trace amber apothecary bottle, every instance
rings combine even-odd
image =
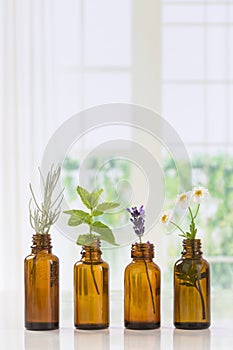
[[[131,256],[133,260],[125,269],[124,282],[124,309],[125,327],[131,329],[154,329],[160,327],[160,268],[153,262],[154,252],[154,248],[153,244],[145,243],[137,243],[132,245]]]
[[[83,246],[81,254],[82,255],[81,260],[74,265],[74,324],[76,328],[91,330],[108,328],[109,324],[109,289],[108,280],[109,268],[108,264],[101,259],[100,241],[96,240],[89,246]]]
[[[176,328],[183,329],[204,329],[210,327],[210,268],[208,262],[202,257],[201,244],[200,239],[183,239],[183,248],[182,257],[175,263],[174,270],[174,324]]]
[[[24,265],[25,293],[25,327],[30,330],[51,330],[59,328],[59,261],[57,257],[52,254],[51,238],[49,234],[35,234],[33,237],[33,241],[31,254],[25,258]]]

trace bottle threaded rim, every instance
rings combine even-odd
[[[151,243],[134,243],[136,244],[132,244],[131,249],[131,257],[134,258],[154,258],[154,245]]]

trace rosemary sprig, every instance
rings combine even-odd
[[[205,278],[207,278],[207,274],[206,272],[200,273],[197,269],[192,263],[189,267],[187,272],[176,272],[177,277],[180,281],[180,285],[183,286],[190,287],[194,287],[197,291],[200,297],[202,308],[202,320],[206,319],[206,315],[205,304],[202,290],[200,281]]]
[[[45,180],[39,167],[39,171],[41,179],[43,186],[43,200],[40,205],[39,205],[30,182],[29,186],[32,197],[29,202],[29,214],[30,224],[37,234],[48,234],[51,227],[58,219],[61,212],[61,205],[63,198],[64,188],[57,197],[53,201],[53,193],[58,182],[60,175],[61,171],[61,167],[59,165],[55,170],[52,165],[49,171]],[[32,207],[32,203],[34,203],[34,208]]]

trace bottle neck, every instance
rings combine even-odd
[[[37,253],[43,251],[46,253],[51,253],[52,251],[51,238],[50,234],[34,234],[32,238],[32,241],[33,243],[31,247],[32,249],[32,253]]]
[[[134,243],[136,244],[132,244],[131,251],[131,257],[132,257],[134,261],[147,260],[152,261],[152,260],[154,257],[154,245],[149,243]]]
[[[100,249],[100,242],[99,240],[95,240],[91,245],[86,246],[82,246],[82,250],[81,252],[82,258],[80,259],[84,262],[92,263],[95,262],[102,262],[101,255],[102,255],[102,251]]]
[[[183,248],[182,257],[185,258],[200,258],[202,257],[201,244],[201,240],[199,239],[184,239],[183,242]]]

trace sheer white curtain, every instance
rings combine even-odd
[[[1,271],[1,289],[12,290],[21,285],[22,271],[18,266],[22,266],[22,253],[30,231],[28,223],[28,182],[34,180],[33,175],[37,173],[35,167],[39,165],[42,152],[52,130],[48,126],[49,116],[53,115],[51,109],[52,90],[51,85],[52,64],[51,47],[52,40],[51,35],[50,13],[51,9],[50,5],[44,6],[46,2],[16,1],[1,1],[0,17],[0,31],[1,53],[0,57],[1,97],[0,103],[1,109],[1,151],[0,155],[1,163],[1,215],[0,226],[2,241],[3,242],[0,267]]]

